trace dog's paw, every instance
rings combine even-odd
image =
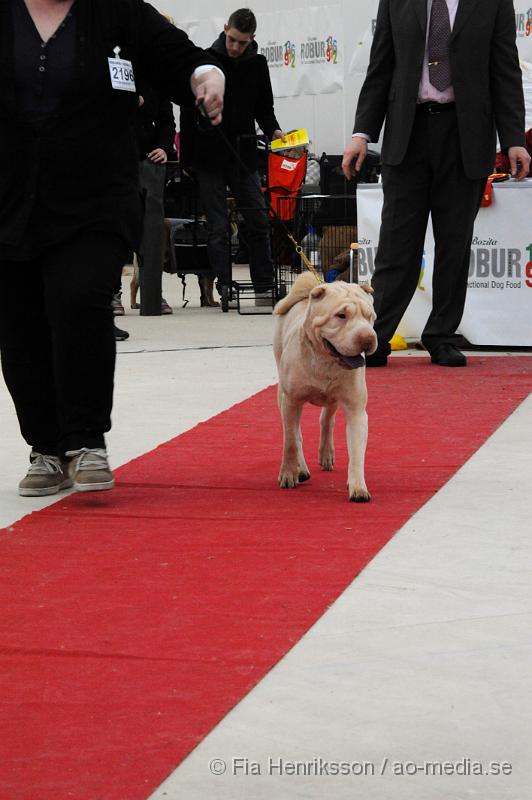
[[[282,470],[279,475],[278,481],[281,488],[296,488],[299,484],[300,479],[298,472],[294,472],[287,470]]]
[[[318,462],[324,471],[329,471],[333,470],[335,461],[335,454],[334,447],[329,444],[325,443],[320,443],[320,446],[318,454]]]
[[[356,489],[349,495],[349,501],[357,503],[365,503],[371,501],[371,496],[367,490],[360,489]]]

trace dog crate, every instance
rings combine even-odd
[[[164,200],[165,217],[169,234],[170,251],[169,256],[170,263],[166,266],[166,271],[176,273],[181,276],[190,273],[199,275],[212,274],[207,251],[207,227],[200,201],[197,181],[182,171],[177,164],[167,165]]]
[[[306,256],[326,281],[340,279],[349,281],[351,255],[350,244],[357,242],[356,207],[356,197],[351,195],[305,195],[289,201],[294,205],[293,217],[288,224],[293,237],[301,246]],[[273,254],[277,281],[280,293],[285,289],[289,289],[297,277],[306,267],[299,254],[281,229],[275,229],[274,234]],[[356,250],[354,252],[354,262],[352,266],[353,281],[357,280]]]
[[[186,293],[186,279],[188,275],[197,275],[200,287],[200,305],[210,305],[214,303],[207,300],[207,287],[205,281],[209,281],[211,286],[215,277],[209,260],[207,226],[201,206],[197,181],[176,164],[167,164],[164,198],[165,216],[165,224],[167,235],[167,244],[164,263],[164,270],[177,275],[181,279],[183,303],[187,306]]]

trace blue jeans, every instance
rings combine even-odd
[[[257,172],[247,174],[235,167],[235,174],[228,171],[208,172],[200,169],[196,171],[202,205],[206,213],[208,236],[208,251],[211,267],[220,284],[229,284],[231,280],[231,257],[226,186],[237,199],[238,209],[245,219],[249,245],[251,279],[255,290],[261,290],[273,284],[273,268],[270,243],[270,229],[267,211]]]

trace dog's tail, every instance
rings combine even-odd
[[[298,276],[287,296],[280,300],[275,306],[274,313],[280,315],[284,315],[295,305],[299,302],[308,298],[312,289],[318,285],[317,280],[313,273],[307,270]]]

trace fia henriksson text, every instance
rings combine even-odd
[[[366,777],[390,775],[395,776],[425,776],[429,777],[446,776],[507,776],[512,774],[512,764],[506,761],[493,761],[485,762],[466,757],[458,760],[408,761],[401,761],[383,757],[380,763],[369,761],[338,761],[315,757],[309,760],[296,760],[279,757],[269,757],[261,761],[242,756],[236,756],[228,760],[217,758],[209,761],[209,768],[212,774],[217,775],[229,774],[236,777],[255,776],[319,777],[338,776]]]

